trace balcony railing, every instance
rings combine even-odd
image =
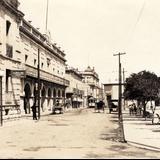
[[[66,86],[69,86],[69,81],[60,77],[54,75],[47,72],[41,70],[40,73],[40,78],[47,81],[55,83]],[[32,67],[28,65],[26,65],[26,75],[36,78],[38,77],[37,68]]]

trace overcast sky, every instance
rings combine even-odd
[[[48,28],[51,33],[53,42],[56,42],[66,53],[67,64],[83,71],[89,65],[95,68],[100,77],[101,82],[104,83],[112,82],[116,80],[118,76],[118,58],[112,55],[121,52],[126,52],[126,55],[122,56],[122,67],[124,67],[126,71],[126,77],[132,73],[136,73],[143,70],[151,71],[160,76],[160,4],[160,0],[49,0],[49,9]],[[34,27],[38,27],[43,34],[45,32],[46,10],[46,6],[47,0],[19,0],[21,4],[19,9],[24,12],[26,20],[31,20]]]

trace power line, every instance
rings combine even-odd
[[[134,32],[141,18],[146,4],[146,0],[144,0],[143,4],[138,16],[137,20],[133,29]]]
[[[144,0],[144,1],[140,10],[138,16],[136,20],[136,22],[131,32],[131,37],[129,41],[128,40],[128,45],[127,46],[129,46],[129,44],[130,44],[135,33],[137,27],[142,17],[146,4],[146,0]]]

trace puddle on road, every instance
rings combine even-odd
[[[11,144],[13,142],[8,142],[10,141],[6,142],[7,144]]]
[[[49,124],[49,126],[70,126],[67,124]]]
[[[109,149],[113,151],[117,151],[122,150],[120,151],[125,150],[128,148],[126,146],[120,145],[112,145]]]
[[[85,155],[84,158],[87,159],[102,159],[103,158],[104,159],[108,159],[116,157],[115,156],[111,154],[108,155],[102,154],[89,153]]]
[[[152,130],[152,132],[160,132],[160,130]]]
[[[23,150],[23,151],[34,152],[32,151],[37,152],[42,149],[54,149],[58,147],[54,146],[43,146],[41,147],[32,147],[24,149]]]
[[[9,145],[9,147],[18,147],[15,145]]]

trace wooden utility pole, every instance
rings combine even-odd
[[[3,126],[3,112],[2,99],[2,77],[0,77],[0,115],[1,113],[0,117],[1,121],[1,126]]]
[[[126,143],[125,137],[124,134],[123,122],[122,113],[122,73],[121,75],[122,71],[121,60],[121,56],[127,54],[125,53],[117,53],[119,54],[114,54],[114,56],[118,56],[119,58],[119,89],[118,98],[119,96],[118,103],[118,112],[119,126],[119,140],[124,143]]]
[[[38,47],[38,68],[37,66],[38,70],[38,119],[40,119],[40,90],[41,92],[40,83],[40,50]]]
[[[123,93],[124,91],[125,79],[125,72],[128,72],[124,70],[126,69],[123,68]],[[125,109],[125,104],[126,106],[125,99],[126,98],[123,98],[124,100],[124,111]],[[123,95],[123,97],[124,97],[124,96]]]
[[[123,82],[125,85],[125,72],[128,72],[126,71],[125,71],[124,67],[123,69]]]

